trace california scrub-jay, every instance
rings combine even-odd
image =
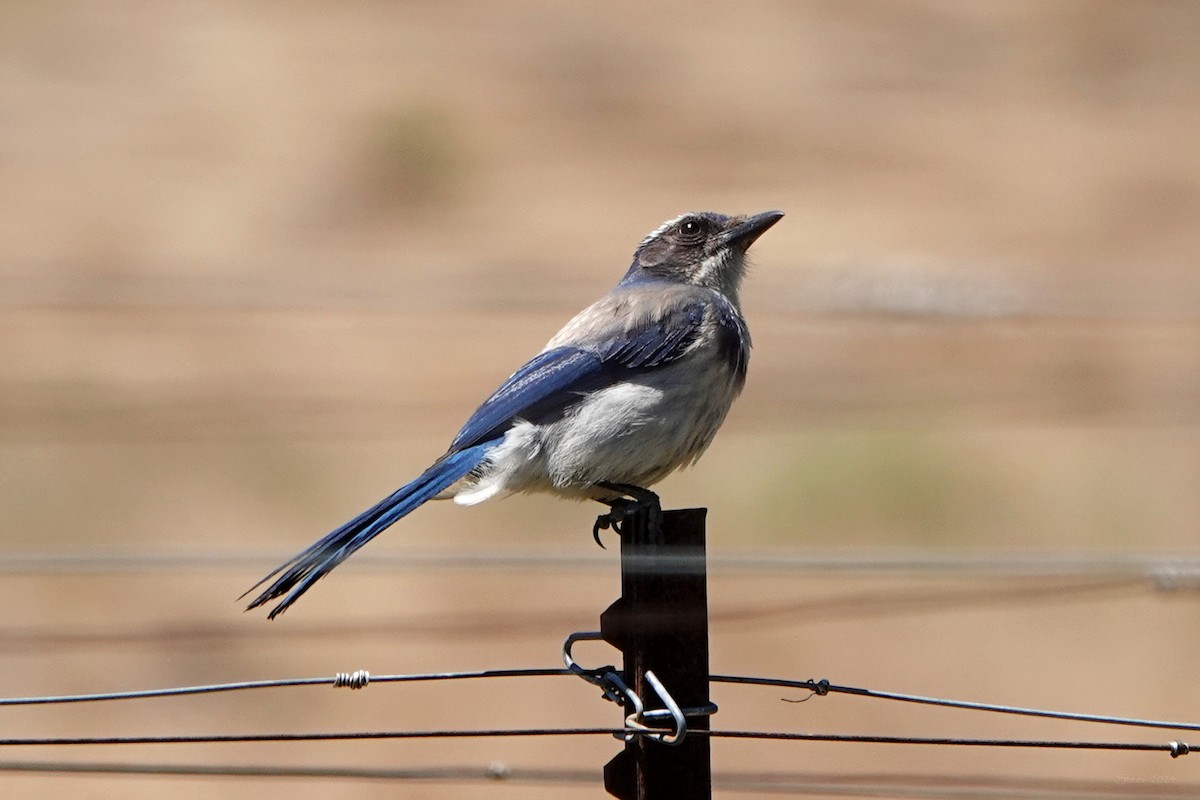
[[[574,317],[549,341],[544,350],[509,377],[472,415],[442,456],[420,476],[307,548],[252,587],[272,581],[249,605],[251,609],[282,597],[269,616],[281,614],[318,580],[378,534],[428,500],[449,497],[468,506],[500,494],[544,490],[575,499],[591,498],[612,506],[613,512],[598,519],[597,528],[618,523],[621,511],[658,499],[645,489],[674,470],[694,463],[709,445],[744,383],[751,341],[739,307],[738,295],[748,247],[784,214],[770,211],[750,216],[727,216],[710,212],[685,214],[660,226],[638,245],[630,269],[610,293]]]

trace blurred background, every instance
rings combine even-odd
[[[1195,721],[1199,610],[1194,572],[1145,569],[1146,559],[1195,555],[1200,508],[1200,6],[1184,2],[770,2],[704,7],[693,3],[73,2],[5,3],[0,42],[0,696],[67,694],[312,675],[555,666],[566,634],[591,628],[619,591],[616,550],[598,551],[588,533],[596,508],[536,496],[466,508],[436,504],[405,520],[274,623],[242,611],[235,598],[278,562],[398,486],[440,454],[467,414],[564,322],[621,277],[641,236],[684,210],[788,213],[756,246],[742,301],[756,342],[747,389],[704,460],[658,487],[668,507],[709,506],[713,671],[796,678],[1009,704]],[[620,743],[599,738],[3,750],[0,767],[55,760],[110,763],[565,770],[556,782],[2,775],[7,796],[426,798],[604,797],[598,773]],[[579,680],[561,679],[428,687],[376,685],[357,693],[319,689],[0,711],[0,737],[618,725],[619,713]],[[789,772],[798,795],[825,796],[803,780],[888,782],[897,794],[951,779],[1093,780],[1096,796],[1191,796],[1198,765],[1163,755],[724,741],[713,743],[720,797],[756,796],[739,775]],[[1167,741],[1172,734],[920,710],[834,696],[786,705],[775,691],[716,687],[717,727],[845,733]],[[617,658],[599,646],[576,653],[588,665]]]

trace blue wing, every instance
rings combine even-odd
[[[543,352],[524,365],[478,408],[452,441],[449,451],[454,452],[500,436],[516,417],[535,422],[562,412],[573,397],[586,390],[603,371],[601,360],[597,354],[581,349],[564,347]]]
[[[537,423],[549,422],[562,416],[583,394],[675,361],[687,352],[699,334],[705,313],[705,304],[696,302],[675,307],[657,318],[603,340],[590,342],[585,345],[559,347],[539,354],[515,373],[479,407],[453,440],[449,451],[461,450],[499,436],[518,418]]]

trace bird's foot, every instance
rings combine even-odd
[[[598,515],[593,527],[593,537],[595,541],[601,548],[605,548],[600,536],[600,532],[612,528],[619,536],[622,532],[622,526],[626,519],[640,508],[639,503],[635,500],[624,498],[609,501],[603,501],[611,508],[607,513]]]
[[[599,501],[611,507],[609,512],[598,516],[593,527],[593,538],[601,548],[605,547],[600,537],[600,531],[611,529],[620,535],[628,518],[639,511],[646,510],[649,515],[649,520],[652,530],[661,530],[662,520],[661,504],[658,495],[651,491],[634,485],[600,482],[598,486],[624,496]]]

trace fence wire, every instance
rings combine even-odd
[[[575,736],[611,735],[620,737],[645,733],[639,728],[558,727],[554,728],[511,728],[333,732],[89,737],[0,737],[0,746],[123,745],[355,740]],[[0,706],[45,705],[143,699],[289,687],[331,686],[364,689],[371,683],[396,683],[591,675],[598,678],[603,671],[533,668],[371,676],[364,671],[321,677],[254,681],[109,693],[0,699]],[[958,709],[1147,728],[1200,731],[1200,723],[1153,720],[989,704],[882,691],[833,684],[826,680],[797,680],[746,676],[710,675],[711,682],[808,690],[819,697],[836,694]],[[739,730],[692,731],[691,734],[723,738],[860,743],[1063,749],[1166,751],[1174,758],[1190,753],[1190,746],[1186,742],[1150,743],[938,737],[916,737]]]
[[[714,569],[780,569],[875,574],[925,573],[940,576],[974,575],[1049,579],[1045,595],[1135,590],[1175,591],[1196,589],[1200,558],[1189,555],[1138,554],[1115,557],[1010,557],[948,555],[931,557],[898,554],[864,560],[838,556],[796,557],[790,560],[769,556],[714,557]],[[333,767],[314,769],[273,766],[110,765],[98,762],[0,761],[0,771],[58,774],[152,774],[190,776],[474,781],[505,780],[552,783],[597,782],[598,772],[471,768],[376,770]],[[1111,784],[1051,781],[1022,785],[960,786],[938,785],[937,781],[844,783],[796,774],[748,775],[716,777],[715,785],[780,794],[834,794],[852,796],[1020,798],[1146,797],[1175,798],[1200,796],[1171,782],[1170,793],[1151,793],[1161,787],[1123,786],[1114,794]],[[231,745],[270,742],[552,737],[630,737],[645,733],[637,728],[560,726],[459,729],[326,731],[172,735],[13,737],[0,739],[0,747],[125,746],[188,744]],[[364,688],[370,684],[513,678],[541,679],[575,674],[559,667],[367,676],[365,672],[316,677],[265,680],[79,695],[0,698],[0,706],[54,705],[313,686]],[[687,732],[716,739],[849,744],[1148,752],[1166,753],[1177,759],[1192,748],[1184,741],[1137,742],[1076,739],[930,737],[740,729]],[[1180,731],[1200,731],[1200,723],[1141,719],[974,702],[844,686],[824,680],[799,680],[752,676],[710,675],[711,682],[802,690],[818,696],[838,695],[1034,717]],[[227,557],[173,560],[152,556],[96,560],[76,556],[0,559],[0,573],[56,571],[65,564],[74,564],[82,572],[162,570],[169,562],[176,568],[228,567]],[[473,556],[418,559],[417,569],[473,569],[515,562],[511,555],[493,560]],[[846,600],[849,614],[880,604],[880,598],[817,600],[827,611]],[[910,608],[946,606],[944,590],[925,598],[920,592],[908,598]],[[1002,590],[974,586],[953,603],[970,602],[971,596],[994,601]],[[746,613],[797,613],[796,607],[733,611],[730,620],[744,619]],[[527,562],[533,568],[564,567],[563,559],[532,557]],[[577,568],[590,569],[593,561],[611,568],[610,559],[603,555],[576,561]],[[1024,585],[1008,599],[1027,602],[1039,595]],[[372,560],[395,566],[396,560],[386,556]],[[1054,583],[1064,573],[1076,580]],[[898,597],[889,596],[882,605],[894,604]]]
[[[713,776],[714,789],[797,796],[881,797],[938,800],[955,797],[970,800],[1107,800],[1151,798],[1158,800],[1193,800],[1200,795],[1200,783],[1169,782],[1130,778],[1121,782],[1073,779],[1045,779],[1000,775],[973,775],[967,776],[887,773],[839,774],[814,772],[774,772],[720,771]],[[476,784],[491,783],[531,786],[596,786],[599,782],[599,770],[528,767],[498,762],[483,765],[401,768],[368,768],[364,767],[71,761],[29,761],[0,761],[0,773],[69,776],[147,776],[199,778],[285,779]]]

